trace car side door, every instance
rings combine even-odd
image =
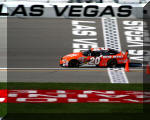
[[[100,63],[102,52],[100,51],[92,51],[91,54],[89,65],[98,65]]]

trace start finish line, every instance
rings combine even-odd
[[[0,103],[141,103],[139,104],[146,103],[150,104],[150,92],[134,91],[115,91],[97,90],[0,90]]]

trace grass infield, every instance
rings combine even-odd
[[[19,82],[17,83],[0,83],[0,89],[41,89],[45,90],[50,89],[62,89],[67,90],[65,89],[76,90],[143,90],[143,84],[118,84],[102,83],[23,83]]]
[[[0,112],[0,116],[4,116],[6,113],[11,113],[15,114],[16,113],[23,114],[21,113],[26,114],[30,113],[30,115],[33,114],[48,114],[46,115],[53,114],[76,114],[91,114],[109,114],[113,113],[117,114],[120,113],[124,114],[128,113],[141,114],[143,113],[143,105],[141,104],[132,104],[112,103],[68,103],[70,104],[62,103],[40,103],[36,104],[26,103],[8,103],[7,105],[5,104],[0,104]],[[44,89],[59,89],[82,90],[139,90],[137,91],[143,90],[143,84],[112,84],[92,83],[6,83],[0,83],[0,89]]]

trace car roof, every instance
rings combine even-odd
[[[110,50],[106,48],[91,48],[91,51],[97,51],[106,50]]]

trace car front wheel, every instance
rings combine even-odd
[[[79,67],[80,65],[79,61],[77,60],[72,60],[70,61],[68,66],[71,67]]]

